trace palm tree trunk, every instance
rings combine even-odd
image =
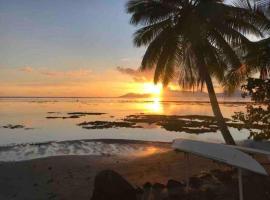
[[[216,118],[217,122],[218,125],[220,129],[224,139],[227,145],[228,144],[235,145],[235,142],[229,131],[227,126],[220,109],[217,99],[214,89],[212,80],[206,68],[206,66],[204,70],[203,69],[205,81],[207,87],[210,100],[213,112]]]
[[[194,49],[193,47],[194,54],[195,53],[200,74],[203,78],[206,84],[210,101],[212,108],[212,110],[215,116],[217,123],[218,127],[219,127],[226,144],[235,145],[235,142],[227,126],[223,116],[220,109],[215,92],[212,80],[203,58],[200,53],[200,48],[197,46],[196,45]]]

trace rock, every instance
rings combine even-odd
[[[143,194],[144,190],[142,188],[138,187],[135,189],[137,194]]]
[[[232,178],[232,171],[224,171],[216,170],[212,170],[211,173],[221,182],[226,183],[231,182]]]
[[[171,199],[175,199],[179,198],[180,199],[184,196],[185,192],[184,190],[185,186],[183,183],[173,180],[170,179],[167,183],[167,187],[168,195]]]
[[[167,198],[168,196],[167,191],[165,185],[164,185],[160,183],[156,183],[154,184],[153,184],[151,192],[152,193],[152,197],[154,197],[151,199],[158,200],[163,200]]]
[[[144,190],[142,188],[138,187],[134,190],[136,190],[136,193],[137,199],[142,200],[144,195]]]
[[[169,181],[168,179],[167,186],[168,190],[170,188],[180,187],[184,187],[185,185],[183,183],[170,179]]]
[[[197,189],[201,186],[203,181],[199,178],[197,177],[191,177],[189,180],[190,185],[192,188],[196,188]]]
[[[122,176],[115,172],[110,170],[106,170],[101,172],[95,177],[94,187],[94,191],[91,200],[136,200],[136,191]]]
[[[149,182],[147,182],[143,185],[143,189],[146,190],[150,189],[152,186],[153,185]]]
[[[187,194],[187,198],[185,199],[194,200],[216,200],[217,198],[215,194],[214,195],[213,191],[209,190],[204,191],[196,190],[191,190],[193,191]]]
[[[155,190],[163,190],[165,187],[166,186],[160,183],[156,183],[151,187]]]

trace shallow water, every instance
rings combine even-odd
[[[169,101],[163,102],[156,99],[131,99],[109,98],[11,98],[2,98],[0,101],[0,136],[0,146],[12,146],[16,144],[31,143],[38,143],[51,141],[55,142],[75,140],[102,139],[125,139],[132,140],[155,141],[170,142],[176,138],[187,138],[219,142],[223,142],[223,139],[219,131],[214,133],[192,134],[181,132],[168,131],[154,124],[143,124],[143,128],[119,128],[97,129],[85,129],[76,125],[85,121],[120,121],[125,117],[129,115],[144,113],[145,114],[180,115],[208,115],[212,116],[212,111],[209,103],[199,102],[191,102]],[[225,117],[230,118],[235,111],[245,111],[245,104],[237,103],[227,103],[220,106]],[[235,128],[229,128],[236,140],[242,140],[247,139],[249,131],[244,129],[240,131]],[[88,115],[80,115],[77,117],[70,118],[69,112],[89,112],[94,114]],[[12,129],[10,128],[15,125],[23,125],[24,128],[20,127]],[[10,127],[2,128],[7,125],[13,125]],[[94,113],[106,113],[97,115]],[[52,120],[47,118],[52,116]]]

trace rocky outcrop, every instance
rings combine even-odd
[[[142,187],[134,189],[127,181],[118,174],[112,171],[104,171],[97,175],[95,182],[95,188],[93,196],[91,200],[165,200],[231,200],[238,199],[238,184],[237,175],[235,170],[222,171],[218,170],[213,170],[209,172],[203,172],[190,178],[189,183],[189,189],[187,190],[185,182],[180,182],[170,179],[166,185],[158,183],[153,184],[149,182],[145,183]],[[254,174],[249,173],[243,177],[244,189],[244,196],[246,200],[252,200],[256,199],[265,200],[270,200],[270,194],[269,190],[270,186],[270,178]]]
[[[96,176],[94,184],[94,191],[91,200],[136,200],[136,191],[122,176],[115,172],[110,170],[106,170],[101,172]]]

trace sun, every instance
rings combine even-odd
[[[143,92],[148,94],[152,94],[154,96],[160,96],[162,93],[162,88],[163,90],[162,84],[145,83],[144,83],[143,86]]]

